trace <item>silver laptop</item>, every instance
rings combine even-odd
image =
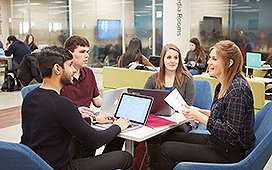
[[[93,113],[96,115],[108,113],[110,113],[114,114],[120,99],[122,93],[127,92],[128,87],[123,87],[125,88],[121,88],[105,91],[103,95],[103,98],[100,111]]]
[[[162,116],[170,116],[175,113],[175,110],[170,107],[165,101],[164,99],[170,92],[165,90],[151,89],[141,89],[129,88],[127,89],[128,93],[139,94],[153,97],[154,99],[153,104],[151,108],[151,113]]]
[[[150,112],[153,101],[153,97],[147,96],[139,95],[128,93],[123,93],[121,97],[114,115],[116,119],[120,118],[129,119],[133,125],[125,131],[132,130],[142,127],[146,122],[148,115]],[[113,124],[97,124],[94,126],[100,127],[99,130],[105,129],[112,125]]]

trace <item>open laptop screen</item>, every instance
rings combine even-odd
[[[258,53],[247,52],[246,55],[246,64],[247,66],[261,68],[261,55],[262,54]]]
[[[123,93],[118,106],[116,110],[115,117],[118,118],[123,118],[128,119],[132,122],[139,123],[144,125],[145,122],[150,111],[153,100],[153,98],[148,96],[138,95],[127,93]]]

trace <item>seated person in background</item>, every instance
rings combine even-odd
[[[27,43],[31,51],[33,51],[37,49],[38,49],[38,48],[35,43],[34,40],[34,36],[31,34],[27,34],[24,42]]]
[[[3,48],[3,44],[1,40],[0,41],[0,48]]]
[[[201,74],[205,69],[207,64],[206,61],[206,55],[203,49],[200,45],[200,43],[198,39],[194,37],[190,41],[190,48],[191,50],[187,52],[185,60],[184,60],[187,65],[186,66],[189,72],[193,75]]]
[[[160,62],[160,68],[159,72],[154,74],[150,76],[145,84],[144,88],[149,89],[154,89],[167,90],[171,92],[172,90],[177,89],[188,105],[193,105],[194,101],[195,93],[195,86],[194,81],[190,73],[185,69],[183,65],[180,51],[176,45],[172,44],[166,44],[163,48],[161,53]],[[149,159],[149,165],[152,170],[158,168],[157,154],[159,149],[159,145],[161,141],[161,135],[159,135],[147,140],[147,144]],[[191,130],[196,128],[196,123],[192,121],[181,125],[169,131],[174,132],[176,131],[181,132],[187,132]]]
[[[88,62],[89,54],[88,55],[90,45],[88,40],[84,37],[77,35],[73,35],[66,40],[64,44],[64,48],[68,49],[73,55],[73,66],[76,70],[75,74],[73,74],[73,84],[69,86],[64,86],[61,90],[61,95],[66,97],[70,99],[77,104],[78,108],[81,113],[83,118],[93,116],[93,112],[90,108],[91,104],[97,107],[101,107],[102,101],[97,85],[94,73],[91,69],[86,67]],[[93,156],[95,155],[95,149],[87,145],[84,141],[80,141],[80,157],[83,158]],[[104,153],[115,150],[121,150],[123,146],[124,139],[119,138],[115,138],[113,141],[106,145],[105,150],[104,148]],[[76,139],[72,141],[77,144],[78,142]]]
[[[150,66],[154,67],[149,61],[142,53],[142,44],[140,39],[135,37],[130,40],[129,45],[126,52],[122,55],[121,56],[118,62],[118,67],[124,67],[129,68],[129,65],[134,62],[134,63],[141,64],[145,66]]]
[[[245,158],[254,148],[255,138],[253,127],[254,127],[254,116],[253,95],[248,82],[242,73],[243,58],[239,47],[229,40],[217,42],[210,50],[210,58],[208,62],[209,68],[209,75],[217,78],[219,82],[215,90],[213,103],[210,110],[205,110],[191,106],[187,106],[187,110],[181,110],[185,117],[190,121],[196,120],[207,126],[207,130],[212,134],[181,133],[179,132],[172,134],[166,134],[163,136],[162,143],[160,147],[159,158],[159,170],[168,170],[173,169],[176,163],[183,162],[198,162],[221,163],[231,163],[238,162]]]
[[[269,56],[266,61],[262,66],[263,67],[272,67],[272,56]],[[270,70],[269,69],[264,77],[265,78],[272,78],[272,71]]]
[[[24,55],[32,53],[31,52],[31,51],[26,43],[19,40],[13,35],[12,35],[7,38],[7,41],[5,49],[5,56],[11,56],[13,53],[12,65],[13,69],[17,69],[19,66],[22,60]]]
[[[44,79],[42,85],[28,93],[24,99],[22,106],[22,129],[23,133],[21,139],[21,143],[26,145],[32,149],[54,169],[96,169],[106,169],[110,170],[115,169],[133,169],[133,160],[131,155],[124,151],[119,151],[109,152],[98,156],[90,157],[83,159],[77,159],[78,149],[76,145],[72,145],[69,147],[70,142],[73,136],[84,142],[94,149],[101,147],[101,146],[110,142],[123,130],[127,128],[130,124],[129,120],[121,119],[115,120],[110,128],[102,131],[98,131],[92,128],[90,124],[94,123],[94,119],[89,117],[88,122],[83,119],[75,103],[74,103],[69,99],[60,95],[60,90],[63,86],[72,84],[73,75],[76,71],[72,64],[73,64],[73,56],[68,50],[61,47],[52,46],[42,49],[40,54],[37,59],[38,65]],[[114,118],[112,114],[104,114],[96,117],[96,121],[99,123],[110,123]]]

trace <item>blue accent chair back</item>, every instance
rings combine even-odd
[[[41,84],[32,84],[34,85],[29,85],[22,88],[21,93],[23,100],[24,98],[29,92],[37,87],[41,86]]]
[[[213,99],[212,98],[212,94],[211,85],[209,81],[205,80],[194,80],[195,85],[196,89],[195,93],[194,106],[199,108],[204,109],[210,110],[212,103]],[[206,126],[201,123],[198,123],[198,126],[196,130],[193,130],[189,132],[192,133],[209,134],[210,134],[208,130],[207,131]]]
[[[208,163],[186,162],[181,162],[175,166],[174,170],[200,170],[198,169],[205,170],[214,170],[212,169],[225,170],[233,169],[238,170],[247,170],[251,169],[253,170],[258,169],[263,169],[268,161],[271,155],[272,151],[272,123],[271,125],[272,119],[272,102],[270,102],[264,106],[255,116],[255,120],[254,131],[256,137],[255,146],[255,147],[251,153],[244,159],[239,162],[235,163],[219,164],[221,163]]]
[[[0,169],[11,170],[35,170],[33,169],[40,170],[53,170],[53,168],[51,167],[41,158],[33,151],[28,147],[22,144],[12,143],[0,141]]]
[[[210,81],[204,80],[194,80],[195,86],[196,88],[194,102],[194,106],[203,109],[207,109],[209,110],[211,106],[212,102],[212,95],[211,86],[209,82]]]

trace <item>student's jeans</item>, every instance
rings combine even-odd
[[[20,64],[18,63],[14,60],[12,62],[12,67],[13,69],[17,69],[18,68]]]
[[[78,169],[91,170],[97,170],[101,169],[106,170],[120,169],[125,170],[133,170],[133,158],[131,154],[125,151],[121,151],[121,149],[119,149],[119,145],[117,148],[116,146],[111,148],[110,146],[114,146],[114,143],[118,143],[120,142],[120,138],[115,138],[112,142],[107,145],[109,146],[105,148],[103,154],[100,155],[83,158],[79,158],[80,152],[80,144],[78,140],[74,137],[73,136],[70,146],[71,154],[71,158],[72,158],[66,165],[66,170],[74,170]],[[117,139],[116,141],[114,140]],[[118,149],[120,150],[115,150]]]

